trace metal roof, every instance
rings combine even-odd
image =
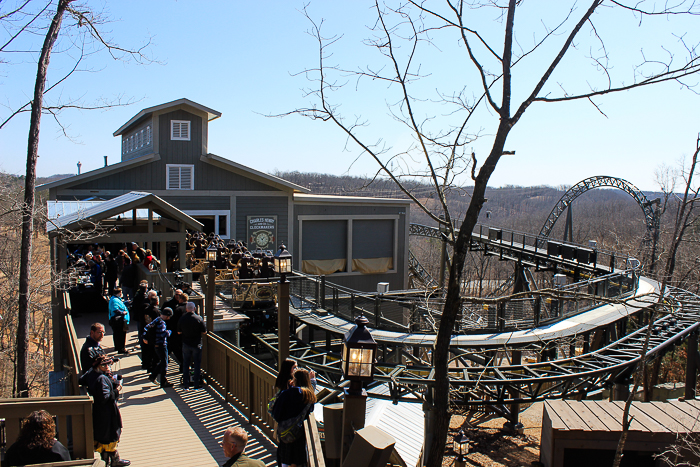
[[[121,196],[92,205],[86,205],[84,209],[80,209],[62,216],[58,216],[47,223],[47,233],[62,228],[80,227],[83,222],[97,222],[136,209],[147,204],[151,204],[150,208],[162,216],[176,219],[190,227],[199,230],[203,227],[202,224],[157,196],[147,192],[132,191]]]
[[[105,202],[105,200],[95,201],[65,201],[47,200],[47,216],[50,221],[55,221],[61,217],[78,213],[84,214],[86,210],[101,204]],[[148,209],[136,209],[136,220],[148,220]],[[132,219],[132,210],[129,210],[121,214],[121,217],[125,219]],[[160,215],[154,213],[153,218],[156,219],[160,219]],[[111,217],[112,218],[118,217],[116,215]]]
[[[113,136],[117,136],[121,134],[134,123],[143,117],[149,114],[165,109],[182,105],[187,105],[201,111],[206,113],[208,121],[221,117],[221,112],[212,109],[185,98],[182,98],[177,100],[151,107],[142,110],[112,134]]]

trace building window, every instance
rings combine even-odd
[[[166,188],[169,190],[194,190],[194,165],[170,164],[166,164]]]
[[[298,217],[300,244],[298,255],[302,272],[315,275],[346,274],[351,275],[396,273],[398,242],[398,224],[400,215],[361,215],[335,216],[334,220],[323,216],[303,215]]]
[[[204,233],[217,233],[222,239],[226,239],[230,238],[229,223],[230,215],[230,211],[226,210],[187,210],[185,213],[202,223]]]
[[[149,124],[146,128],[146,144],[149,145],[151,144],[151,136],[152,138],[151,131],[151,127]]]
[[[190,121],[171,120],[171,140],[175,140],[190,141]]]

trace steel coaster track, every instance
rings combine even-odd
[[[630,260],[627,255],[618,255],[613,252],[597,249],[591,261],[583,261],[575,257],[566,257],[562,254],[549,254],[548,249],[549,238],[481,224],[476,224],[471,235],[470,250],[475,251],[482,251],[487,255],[497,256],[501,259],[514,261],[539,270],[558,270],[586,272],[595,275],[601,275],[629,268]],[[438,228],[417,224],[409,224],[409,235],[420,236],[443,239],[449,243],[453,243]],[[569,242],[553,242],[568,247],[573,251],[584,250],[593,251],[584,246]]]
[[[468,406],[508,404],[583,396],[598,393],[615,382],[626,380],[640,358],[648,325],[601,349],[582,355],[546,362],[506,366],[466,366],[462,368],[451,368],[449,372],[452,389],[452,404]],[[423,402],[426,391],[434,382],[434,369],[422,360],[398,349],[394,350],[412,361],[413,366],[383,362],[377,362],[375,381],[367,388],[372,397],[394,401]],[[646,357],[652,358],[663,354],[682,342],[692,333],[700,331],[700,297],[684,290],[673,288],[666,297],[674,311],[657,320],[654,324]],[[340,382],[341,373],[339,354],[316,348],[297,340],[292,344],[290,355],[299,361],[298,365],[313,369],[318,373],[321,384],[335,391],[341,390],[347,382]],[[266,334],[256,336],[276,354],[277,335]],[[371,390],[382,385],[381,393]],[[463,349],[467,352],[474,349]]]

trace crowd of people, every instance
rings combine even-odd
[[[100,295],[111,296],[118,281],[126,299],[131,299],[138,276],[136,265],[140,263],[150,270],[156,269],[161,265],[150,249],[143,249],[136,243],[132,242],[125,245],[115,253],[98,244],[82,245],[69,254],[67,260],[69,270],[88,275],[90,282]]]
[[[79,382],[93,398],[93,430],[94,448],[109,467],[129,466],[131,461],[121,458],[117,449],[123,425],[118,403],[122,389],[123,377],[112,370],[112,365],[129,352],[126,346],[127,332],[136,330],[141,357],[141,369],[146,371],[151,382],[165,389],[174,386],[167,378],[168,363],[171,356],[177,361],[183,390],[201,389],[202,338],[206,331],[206,325],[186,293],[178,288],[171,299],[161,304],[161,293],[151,289],[146,281],[137,282],[137,265],[141,262],[149,268],[158,263],[151,253],[132,243],[114,255],[96,245],[89,245],[83,250],[73,252],[69,258],[71,267],[89,272],[91,283],[109,296],[107,317],[113,336],[115,355],[109,355],[102,345],[106,327],[100,322],[93,323],[80,353],[81,374]],[[277,463],[283,467],[300,467],[306,463],[306,441],[303,432],[303,421],[314,410],[316,381],[314,372],[298,368],[293,360],[288,359],[282,366],[276,381],[277,393],[269,405],[270,412],[278,424]],[[55,424],[51,415],[43,410],[31,413],[25,420],[19,438],[6,452],[7,465],[23,465],[70,460],[69,452],[55,437]],[[271,251],[249,252],[241,242],[230,241],[227,245],[215,235],[205,237],[202,233],[187,234],[194,254],[204,256],[206,248],[214,243],[219,250],[220,267],[232,267],[240,279],[275,276]],[[230,427],[223,433],[222,447],[228,460],[222,467],[262,467],[263,463],[245,456],[244,451],[249,436],[241,427]]]
[[[213,244],[217,249],[217,259],[215,265],[218,270],[229,269],[239,279],[260,279],[274,277],[275,273],[273,257],[274,253],[270,250],[264,250],[258,249],[249,251],[245,243],[232,239],[225,241],[215,234],[207,235],[201,232],[187,233],[187,240],[191,261],[206,258],[206,252]],[[189,268],[194,266],[190,263]]]
[[[116,286],[110,301],[110,322],[114,332],[115,352],[126,352],[122,335],[126,334],[129,324],[135,324],[141,343],[142,369],[149,373],[149,380],[164,389],[173,386],[166,378],[169,356],[173,354],[181,366],[182,386],[185,390],[202,388],[201,371],[202,337],[206,332],[206,327],[195,306],[181,290],[176,290],[172,299],[159,306],[159,294],[142,281],[136,289],[130,308],[122,302],[120,288]],[[93,430],[94,448],[109,467],[129,466],[131,462],[121,457],[117,449],[123,426],[118,403],[123,387],[122,377],[112,370],[112,366],[122,355],[110,355],[102,345],[106,326],[96,321],[91,327],[80,353],[81,374],[80,383],[93,398]],[[299,368],[293,360],[287,359],[281,367],[275,383],[277,392],[267,407],[277,423],[277,463],[283,467],[302,467],[306,461],[306,440],[302,423],[313,410],[316,399],[316,381],[314,372]],[[29,415],[24,423],[19,437],[6,453],[7,466],[70,460],[67,449],[55,439],[55,425],[51,416],[42,410]],[[224,432],[222,446],[228,460],[223,467],[263,467],[263,462],[246,457],[244,452],[248,437],[245,431],[239,427],[231,427]],[[117,324],[112,324],[114,316],[121,316]],[[179,346],[179,356],[175,351]]]

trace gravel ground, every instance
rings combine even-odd
[[[455,457],[451,447],[452,436],[462,428],[470,440],[470,453],[466,458],[466,466],[471,467],[530,467],[533,462],[539,461],[539,453],[542,419],[543,403],[539,402],[532,405],[520,414],[520,422],[525,426],[524,435],[511,434],[502,430],[503,424],[507,421],[503,418],[492,418],[485,420],[469,416],[453,415],[450,426],[450,443],[446,448],[443,466],[452,466],[455,462]]]

